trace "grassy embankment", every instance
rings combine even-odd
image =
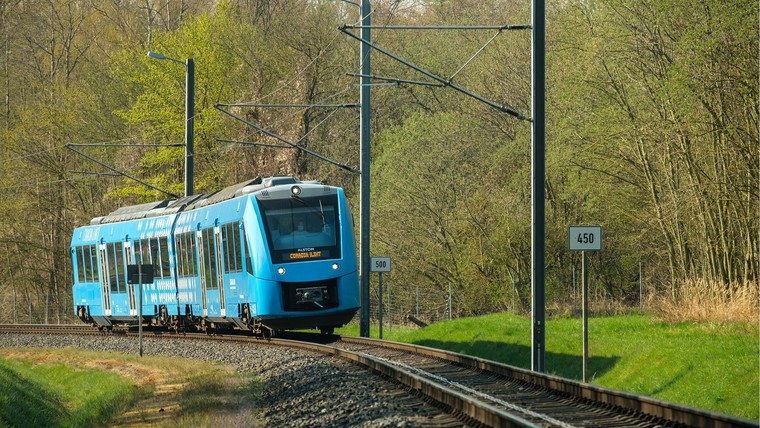
[[[593,318],[589,319],[589,381],[594,384],[756,420],[759,416],[759,394],[760,348],[757,326],[749,323],[662,322],[648,316],[629,315],[613,317]],[[440,322],[424,328],[384,328],[384,339],[418,344],[477,356],[524,368],[530,368],[530,319],[512,314],[497,314],[487,316]],[[582,319],[563,318],[547,321],[545,365],[547,372],[567,378],[582,379]],[[358,335],[357,326],[348,326],[339,332],[346,335]],[[377,337],[377,328],[373,326],[372,337]]]
[[[206,426],[217,423],[234,426],[249,425],[256,419],[255,401],[261,387],[252,377],[242,375],[221,366],[190,360],[148,356],[140,358],[135,355],[118,353],[100,353],[75,349],[57,349],[45,350],[0,348],[0,427],[18,427],[142,426],[152,424],[160,426]]]

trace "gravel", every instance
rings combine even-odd
[[[254,421],[246,421],[252,426],[323,427],[339,426],[370,427],[425,427],[462,426],[461,422],[391,382],[370,374],[340,359],[278,347],[235,344],[193,340],[162,340],[146,337],[144,341],[144,355],[159,355],[223,363],[234,367],[237,371],[254,373],[266,385],[258,406],[261,410]],[[3,334],[0,338],[0,347],[28,347],[51,348],[75,347],[108,352],[138,352],[138,339],[116,336],[58,336]]]

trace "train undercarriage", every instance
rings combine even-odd
[[[170,315],[166,305],[152,305],[149,310],[144,310],[142,317],[142,325],[151,329],[160,331],[216,333],[226,331],[246,331],[257,337],[270,338],[285,330],[302,329],[318,329],[322,335],[332,335],[336,329],[344,325],[350,321],[356,311],[350,311],[318,317],[309,317],[310,322],[304,319],[291,317],[285,318],[262,318],[251,316],[249,304],[239,305],[238,317],[210,317],[194,316],[191,306],[187,305],[185,309],[185,315]],[[111,331],[115,329],[128,329],[138,327],[140,323],[138,315],[123,316],[97,316],[91,315],[89,306],[82,305],[76,308],[78,318],[82,321],[104,331]]]

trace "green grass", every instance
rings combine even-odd
[[[139,357],[133,354],[96,352],[71,348],[61,349],[24,349],[0,348],[0,427],[56,427],[109,426],[113,424],[167,426],[210,426],[221,420],[221,425],[240,426],[255,426],[259,410],[257,406],[263,386],[254,374],[237,372],[223,365],[184,359],[153,356]],[[168,411],[157,413],[159,407],[167,407]],[[163,389],[160,395],[154,394],[159,388]],[[136,408],[144,411],[135,413]]]
[[[757,326],[744,324],[672,323],[660,322],[649,316],[630,315],[589,319],[589,375],[591,383],[687,405],[756,420],[760,417],[760,346]],[[402,327],[384,328],[384,339],[430,346],[485,358],[524,368],[530,368],[530,319],[510,314],[497,314],[480,317],[438,322],[422,329]],[[582,319],[555,319],[547,321],[545,365],[547,373],[580,380],[582,376]],[[358,335],[358,326],[346,326],[339,334]],[[374,325],[370,336],[377,337],[377,329]]]
[[[42,426],[60,426],[67,427],[98,426],[122,410],[123,403],[132,401],[137,391],[132,383],[117,374],[94,369],[73,368],[60,363],[46,364],[35,364],[27,360],[0,359],[0,424],[13,427]]]

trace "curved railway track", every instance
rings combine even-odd
[[[372,339],[304,334],[289,334],[281,338],[266,340],[236,335],[174,334],[147,331],[146,335],[178,339],[183,338],[236,341],[265,346],[282,346],[336,356],[354,363],[404,386],[418,395],[425,397],[469,424],[500,427],[662,427],[666,426],[721,427],[759,427],[757,422],[609,389],[521,369],[486,360],[427,347]],[[0,325],[0,333],[33,334],[82,334],[93,335],[106,334],[88,326],[76,325]],[[116,330],[109,334],[138,335],[134,331]]]

